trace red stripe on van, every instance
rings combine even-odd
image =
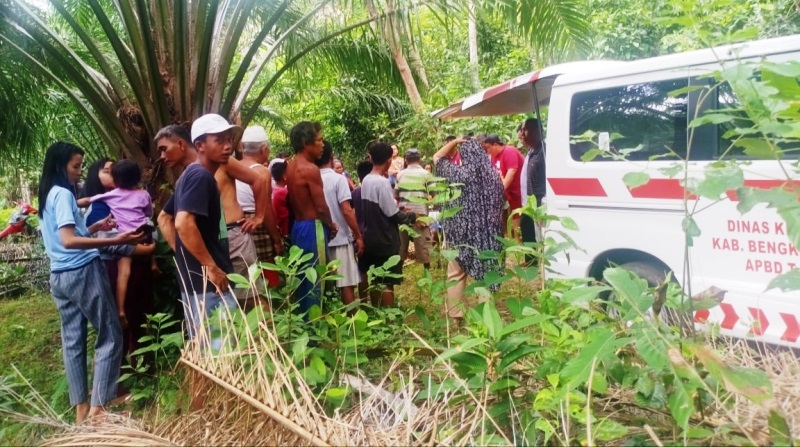
[[[751,333],[755,335],[763,335],[769,326],[770,324],[762,309],[749,307],[748,308],[751,315],[756,321],[753,322],[751,326]]]
[[[678,179],[650,179],[646,184],[633,188],[629,188],[630,193],[633,198],[668,199],[672,199],[683,200],[685,196],[691,199],[696,199],[696,196],[685,190]]]
[[[759,189],[770,189],[777,188],[782,186],[786,189],[792,190],[792,188],[796,189],[800,186],[800,182],[796,181],[776,180],[745,180],[743,186]],[[731,201],[737,201],[739,200],[735,190],[730,190],[725,193]]]
[[[786,325],[786,329],[782,335],[781,340],[792,342],[797,342],[798,338],[800,338],[800,326],[795,316],[791,314],[780,313],[780,315]]]
[[[548,181],[556,196],[573,196],[596,197],[607,197],[607,194],[599,180],[596,178],[549,178]]]

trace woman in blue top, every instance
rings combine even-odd
[[[71,143],[57,142],[48,147],[39,184],[40,226],[47,254],[50,260],[50,281],[51,293],[60,313],[63,353],[71,404],[76,407],[76,420],[81,423],[86,418],[102,415],[106,404],[116,397],[117,384],[122,353],[122,334],[112,291],[97,248],[106,246],[137,243],[144,239],[141,233],[125,233],[109,239],[90,238],[91,232],[111,229],[115,223],[109,217],[87,228],[76,202],[76,186],[81,175],[84,151]],[[97,332],[91,405],[87,400],[87,322],[91,322]]]

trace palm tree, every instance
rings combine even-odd
[[[288,0],[231,0],[225,1],[147,0],[49,0],[49,9],[39,9],[24,0],[1,0],[0,17],[7,26],[0,27],[0,42],[14,50],[51,82],[65,92],[88,120],[108,148],[118,156],[133,159],[144,165],[153,157],[151,138],[164,125],[190,121],[197,116],[212,111],[245,125],[250,122],[279,78],[306,55],[340,35],[369,23],[372,18],[329,25],[324,12],[331,0],[300,2]]]

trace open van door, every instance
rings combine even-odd
[[[496,116],[517,114],[534,113],[538,116],[541,108],[549,105],[552,87],[557,77],[562,74],[588,72],[624,64],[626,62],[608,61],[584,61],[559,64],[525,74],[483,90],[434,112],[433,116],[442,119],[451,119],[488,116]]]

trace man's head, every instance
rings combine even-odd
[[[317,122],[303,121],[294,126],[290,132],[290,139],[292,147],[296,154],[305,153],[310,161],[315,161],[321,156],[323,149],[323,137],[321,125]]]
[[[322,167],[331,167],[333,158],[333,153],[332,146],[327,140],[323,140],[323,148],[322,152],[320,156],[316,161],[317,166]]]
[[[419,164],[421,160],[421,155],[420,151],[416,148],[411,148],[406,151],[404,155],[405,161],[407,165]]]
[[[457,138],[453,135],[447,135],[445,139],[445,143],[448,143],[456,139]]]
[[[388,171],[391,162],[393,151],[390,145],[384,142],[376,141],[369,144],[367,148],[371,160],[373,164],[373,169],[378,169],[384,172]]]
[[[364,178],[372,171],[373,167],[373,163],[368,160],[364,160],[357,165],[356,170],[359,180],[359,182],[363,182]]]
[[[269,140],[266,132],[264,128],[260,126],[250,126],[245,129],[242,135],[242,153],[244,156],[254,160],[258,163],[263,164],[269,159]]]
[[[541,138],[538,118],[528,118],[523,123],[520,130],[521,141],[529,148],[538,148],[541,144]]]
[[[233,152],[233,142],[241,135],[241,127],[231,124],[224,118],[217,114],[205,114],[193,122],[191,132],[192,140],[200,158],[213,164],[226,164]]]
[[[172,167],[184,164],[187,151],[193,151],[194,147],[191,141],[191,137],[189,127],[182,125],[169,125],[159,130],[154,139],[160,158],[163,159],[168,167]]]
[[[489,135],[482,139],[481,143],[483,147],[489,155],[495,156],[501,152],[504,146],[504,142],[496,135]]]

